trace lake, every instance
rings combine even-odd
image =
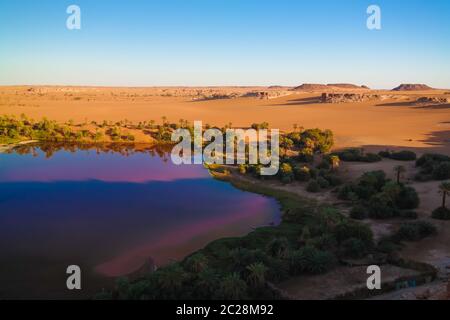
[[[279,207],[275,200],[239,190],[227,183],[213,179],[203,166],[195,165],[174,166],[168,152],[157,148],[121,146],[85,147],[47,144],[21,146],[8,153],[0,154],[0,298],[84,298],[110,285],[115,277],[131,274],[150,261],[162,265],[182,258],[218,238],[244,235],[259,226],[280,223]],[[82,271],[82,291],[70,291],[66,289],[66,267],[73,264],[80,266]]]

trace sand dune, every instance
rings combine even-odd
[[[201,120],[205,123],[222,126],[231,122],[235,126],[248,126],[252,123],[267,121],[272,127],[290,131],[295,123],[306,128],[313,127],[326,128],[334,131],[337,139],[337,147],[358,146],[401,146],[422,149],[433,149],[450,154],[450,104],[419,105],[415,103],[420,97],[450,97],[445,90],[401,92],[369,90],[368,93],[388,97],[384,99],[347,103],[320,103],[320,97],[323,91],[303,92],[290,91],[288,95],[267,99],[255,97],[243,97],[247,92],[270,91],[277,93],[288,89],[275,87],[270,88],[260,87],[214,87],[192,88],[184,87],[132,88],[80,87],[9,87],[0,87],[0,114],[26,115],[36,119],[44,117],[63,122],[71,119],[76,122],[126,119],[135,122],[153,120],[160,122],[163,116],[176,123],[179,119],[194,120]],[[211,93],[221,93],[225,94],[238,93],[237,97],[226,99],[196,100],[195,97]]]

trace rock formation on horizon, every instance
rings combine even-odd
[[[327,84],[327,86],[332,87],[342,88],[347,89],[360,89],[362,88],[366,89],[370,89],[366,86],[359,86],[354,84],[346,83],[337,83],[333,84]]]
[[[301,85],[294,88],[293,90],[297,91],[304,90],[312,91],[317,90],[323,90],[336,88],[343,89],[370,89],[366,86],[359,86],[354,84],[346,83],[323,84],[322,84],[305,83]]]
[[[432,90],[434,89],[424,84],[401,84],[401,85],[391,90],[394,91],[415,91],[428,90]]]
[[[324,84],[319,84],[305,83],[301,85],[294,88],[294,90],[320,90],[327,89],[328,87],[328,86]]]

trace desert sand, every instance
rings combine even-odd
[[[366,100],[346,103],[321,103],[320,98],[325,89],[320,89],[316,91],[294,90],[284,87],[265,88],[261,87],[214,87],[192,88],[182,87],[134,88],[27,86],[0,86],[0,114],[24,114],[35,119],[44,117],[61,122],[72,120],[76,122],[95,121],[116,121],[126,119],[133,122],[155,120],[158,124],[163,116],[174,122],[183,119],[191,121],[200,120],[208,124],[222,126],[229,123],[236,127],[245,127],[257,122],[269,122],[271,127],[283,130],[292,130],[294,124],[307,128],[316,127],[323,129],[331,129],[336,135],[337,148],[353,146],[381,149],[387,146],[412,148],[419,152],[432,150],[450,154],[450,104],[430,105],[415,103],[419,97],[439,97],[450,98],[449,90],[401,91],[378,91],[374,90],[331,87],[326,92],[365,93],[376,96]]]

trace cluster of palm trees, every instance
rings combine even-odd
[[[449,194],[450,196],[450,182],[444,182],[440,184],[439,189],[439,190],[442,195],[442,208],[446,208],[446,198]]]
[[[446,209],[447,209],[446,204],[446,199],[450,194],[450,182],[446,181],[448,182],[442,182],[439,186],[439,192],[442,196],[442,203],[441,208]],[[396,174],[397,179],[396,177],[397,184],[401,184],[401,177],[404,172],[406,172],[406,168],[403,166],[399,165],[394,167],[394,171]]]

